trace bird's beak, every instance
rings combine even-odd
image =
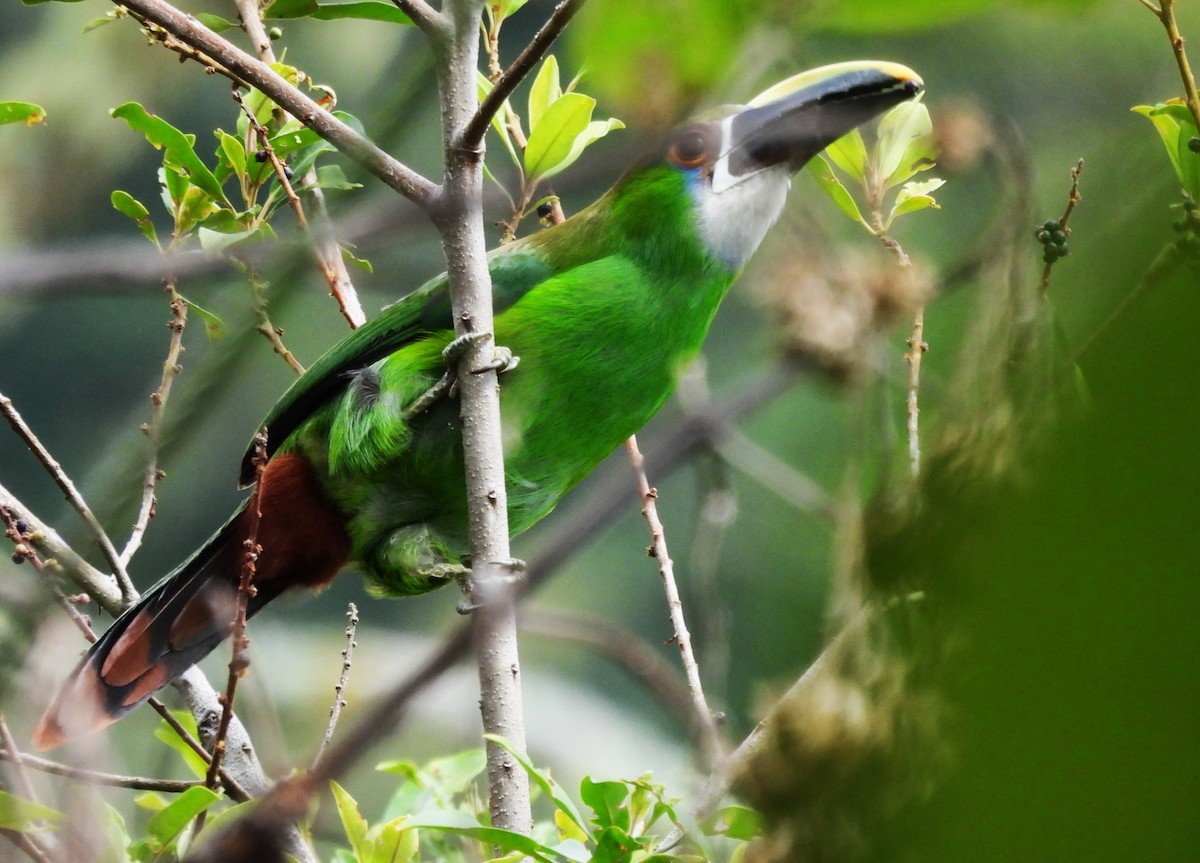
[[[784,165],[793,173],[827,146],[856,127],[921,92],[924,83],[914,71],[900,64],[877,61],[854,61],[825,66],[795,75],[770,87],[725,121],[723,154],[714,170],[713,189],[718,192],[770,167]]]

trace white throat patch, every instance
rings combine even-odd
[[[740,269],[755,251],[782,211],[791,183],[791,176],[787,165],[773,166],[748,175],[734,177],[728,172],[730,120],[721,123],[721,154],[714,165],[711,183],[702,180],[691,185],[695,200],[698,225],[701,238],[714,256],[733,269]]]

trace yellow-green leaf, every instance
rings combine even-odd
[[[224,194],[218,180],[196,154],[193,146],[194,138],[182,132],[161,118],[148,112],[143,106],[135,102],[129,102],[115,108],[109,113],[114,117],[125,120],[132,129],[142,132],[154,147],[165,150],[167,159],[184,169],[192,186],[199,189],[216,202],[224,202]]]
[[[861,182],[865,174],[866,148],[861,132],[856,128],[829,145],[824,152],[831,162],[856,181]]]
[[[29,832],[45,829],[47,825],[60,821],[66,817],[62,813],[38,803],[15,796],[0,789],[0,828],[21,832]]]
[[[33,103],[17,101],[0,101],[0,125],[19,122],[23,122],[27,125],[45,124],[45,110],[39,106]]]
[[[588,128],[596,102],[590,97],[575,93],[567,93],[549,105],[538,124],[531,128],[524,156],[525,172],[530,182],[553,173],[570,156],[577,137]]]
[[[159,246],[155,228],[149,217],[149,211],[142,203],[134,198],[127,192],[120,190],[114,190],[111,195],[111,203],[116,210],[132,219],[142,234],[157,246]]]
[[[368,826],[366,819],[361,815],[356,800],[338,783],[332,780],[330,784],[336,807],[344,830],[352,850],[360,863],[368,863],[371,850],[367,836]]]
[[[845,214],[869,230],[871,229],[867,222],[863,219],[853,198],[845,187],[837,178],[823,154],[817,158],[810,160],[807,166],[809,172],[814,178],[818,184],[833,200]]]
[[[877,146],[879,174],[887,181],[900,169],[906,153],[913,142],[922,137],[932,135],[932,126],[927,107],[921,101],[908,101],[900,104],[886,113],[880,121]]]
[[[531,86],[528,99],[528,124],[531,131],[539,124],[547,108],[562,95],[562,91],[558,64],[554,55],[548,55],[543,62]]]

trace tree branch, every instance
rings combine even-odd
[[[0,409],[16,433],[24,441],[58,486],[68,501],[85,522],[113,571],[117,586],[125,603],[133,600],[137,593],[130,580],[120,556],[100,523],[62,468],[24,421],[10,400],[0,392]]]
[[[478,94],[476,78],[483,0],[459,0],[447,3],[448,37],[435,45],[441,94],[445,167],[443,194],[431,211],[445,251],[456,336],[485,335],[471,343],[458,364],[472,575],[472,593],[477,606],[472,618],[481,691],[480,706],[485,733],[501,736],[519,751],[526,750],[514,603],[514,572],[509,546],[509,533],[497,372],[490,365],[495,355],[492,297],[482,210],[482,149],[476,144],[468,144],[464,131],[477,111]],[[505,750],[489,741],[487,747],[491,824],[528,835],[531,829],[528,776]]]
[[[543,26],[496,82],[464,130],[461,139],[461,147],[477,148],[482,142],[489,123],[506,100],[539,60],[543,57],[574,15],[582,8],[586,0],[561,0]]]
[[[168,31],[179,40],[211,57],[247,84],[258,88],[286,111],[393,189],[423,207],[428,207],[437,190],[437,186],[388,154],[371,141],[338,119],[288,82],[265,63],[248,54],[163,0],[121,0],[121,4]]]
[[[78,781],[85,784],[169,793],[179,793],[203,783],[201,779],[184,780],[156,779],[152,778],[107,773],[79,768],[13,750],[0,751],[0,758],[15,764],[48,774],[60,776]]]

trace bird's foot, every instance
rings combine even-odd
[[[448,392],[453,398],[457,393],[457,381],[455,374],[459,360],[471,346],[490,337],[488,333],[468,333],[455,338],[443,349],[442,358],[448,369],[436,386],[441,386],[443,381],[448,381]],[[508,348],[503,346],[495,346],[492,360],[477,368],[471,370],[471,374],[481,374],[491,370],[501,375],[517,368],[521,359]]]
[[[470,557],[463,557],[462,562],[466,570],[466,574],[458,580],[465,598],[456,607],[456,611],[460,614],[466,615],[482,607],[482,603],[475,600],[473,580],[469,577],[471,570]],[[500,571],[499,578],[505,588],[510,589],[523,579],[527,566],[525,561],[517,558],[511,558],[507,560],[494,562],[494,566]]]

